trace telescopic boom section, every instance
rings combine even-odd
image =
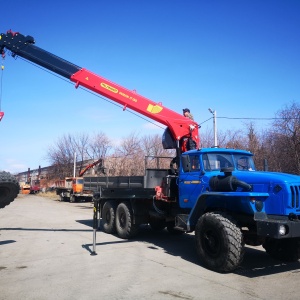
[[[154,102],[138,94],[89,71],[65,60],[34,45],[34,38],[30,36],[25,36],[21,34],[9,31],[5,34],[1,34],[0,39],[0,49],[3,57],[5,48],[11,51],[13,56],[18,55],[28,60],[71,80],[75,83],[75,87],[82,86],[106,97],[122,105],[124,111],[127,107],[141,114],[168,127],[164,135],[163,144],[165,148],[178,148],[183,152],[190,149],[199,148],[199,143],[198,124],[186,117],[165,107],[160,103]]]
[[[185,137],[193,139],[198,147],[198,124],[195,122],[165,107],[160,103],[156,103],[138,94],[110,81],[85,69],[82,69],[71,76],[71,81],[75,82],[76,86],[81,85],[114,101],[122,105],[124,110],[127,108],[131,109],[168,127],[171,132],[174,139],[180,141]]]

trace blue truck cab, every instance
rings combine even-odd
[[[217,208],[228,211],[234,214],[238,214],[252,217],[257,220],[269,218],[273,220],[277,218],[291,220],[298,220],[300,217],[300,176],[282,173],[260,171],[256,171],[252,153],[242,150],[211,148],[207,148],[199,150],[193,150],[182,154],[181,161],[180,171],[178,179],[179,193],[179,207],[191,209],[192,214],[199,206],[202,212]],[[288,232],[283,236],[293,236],[293,229],[293,225],[292,228],[286,228]]]

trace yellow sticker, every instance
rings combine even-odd
[[[118,93],[118,89],[115,88],[105,83],[101,83],[100,85],[102,85],[100,86],[114,93]]]
[[[158,105],[155,105],[155,106],[151,104],[149,104],[147,108],[147,111],[154,114],[160,113],[163,109],[164,108]]]

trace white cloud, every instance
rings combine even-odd
[[[29,168],[24,164],[20,163],[14,159],[6,159],[3,164],[3,167],[1,169],[3,168],[3,170],[14,174],[17,173],[26,171]]]

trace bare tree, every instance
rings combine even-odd
[[[84,160],[85,162],[88,158],[88,157],[89,135],[86,133],[79,133],[74,136],[70,144],[71,146],[72,144],[74,145],[72,150],[76,153],[76,158],[77,168],[79,165],[79,171],[80,173],[84,166]]]
[[[225,134],[226,134],[226,139],[224,139],[224,144],[220,145],[220,147],[238,149],[247,149],[247,140],[245,136],[245,133],[240,129],[241,130],[237,130],[231,131],[233,130],[227,130]]]
[[[213,133],[212,129],[206,129],[205,131],[201,130],[200,133],[200,142],[201,148],[207,148],[212,147],[214,139]]]
[[[176,155],[176,151],[172,149],[164,149],[162,146],[162,139],[160,135],[156,134],[157,135],[151,135],[145,136],[141,138],[141,144],[142,154],[145,159],[146,157],[145,166],[147,168],[169,168],[171,159]]]
[[[257,170],[264,170],[264,162],[266,154],[266,152],[265,154],[266,149],[263,145],[262,134],[259,134],[256,129],[254,122],[250,122],[245,124],[246,131],[248,139],[248,142],[246,150],[248,150],[252,153],[254,154],[254,160],[256,167]]]
[[[112,148],[112,143],[110,139],[102,132],[99,132],[95,134],[90,138],[88,149],[89,149],[89,155],[90,159],[94,159],[95,160],[100,158],[104,158],[107,156],[109,152]]]
[[[49,147],[47,154],[47,158],[53,167],[53,175],[58,177],[63,178],[72,174],[73,165],[74,159],[74,152],[76,148],[72,135],[68,134],[64,135],[55,142],[53,146]]]
[[[276,117],[276,121],[273,122],[273,127],[269,134],[273,141],[273,150],[277,160],[278,160],[277,171],[292,173],[296,174],[300,174],[300,104],[292,101],[289,105],[285,105],[283,109],[277,112]]]
[[[169,168],[171,159],[175,156],[175,151],[163,149],[161,137],[158,135],[151,135],[140,137],[135,133],[131,133],[130,135],[123,139],[120,145],[116,147],[114,152],[112,156],[108,160],[111,166],[109,172],[110,175],[119,175],[130,176],[145,175],[145,168]]]
[[[144,160],[142,154],[141,141],[137,133],[131,133],[130,135],[123,139],[121,143],[115,150],[112,156],[115,158],[115,161],[112,168],[110,168],[110,174],[115,175],[122,175],[126,176],[137,175],[143,175],[143,168]]]
[[[109,153],[112,148],[112,143],[110,139],[102,132],[99,132],[95,134],[90,138],[87,152],[89,157],[93,162],[102,159],[102,163],[98,164],[94,169],[95,173],[99,175],[103,174],[103,175],[107,173],[106,161]]]
[[[218,147],[222,148],[223,147],[232,148],[236,148],[239,146],[245,146],[244,134],[242,130],[230,130],[224,131],[220,130],[217,132],[218,146]],[[208,129],[205,131],[201,132],[200,140],[201,142],[201,147],[204,148],[209,148],[214,146],[214,134],[212,129]]]
[[[109,139],[102,133],[100,132],[91,137],[86,133],[79,133],[75,135],[66,134],[61,137],[55,142],[53,146],[49,147],[47,154],[47,157],[52,166],[52,177],[58,177],[63,178],[68,176],[72,176],[74,168],[74,158],[76,153],[76,159],[77,169],[79,173],[86,165],[87,161],[99,159],[100,157],[105,158],[111,146]]]

